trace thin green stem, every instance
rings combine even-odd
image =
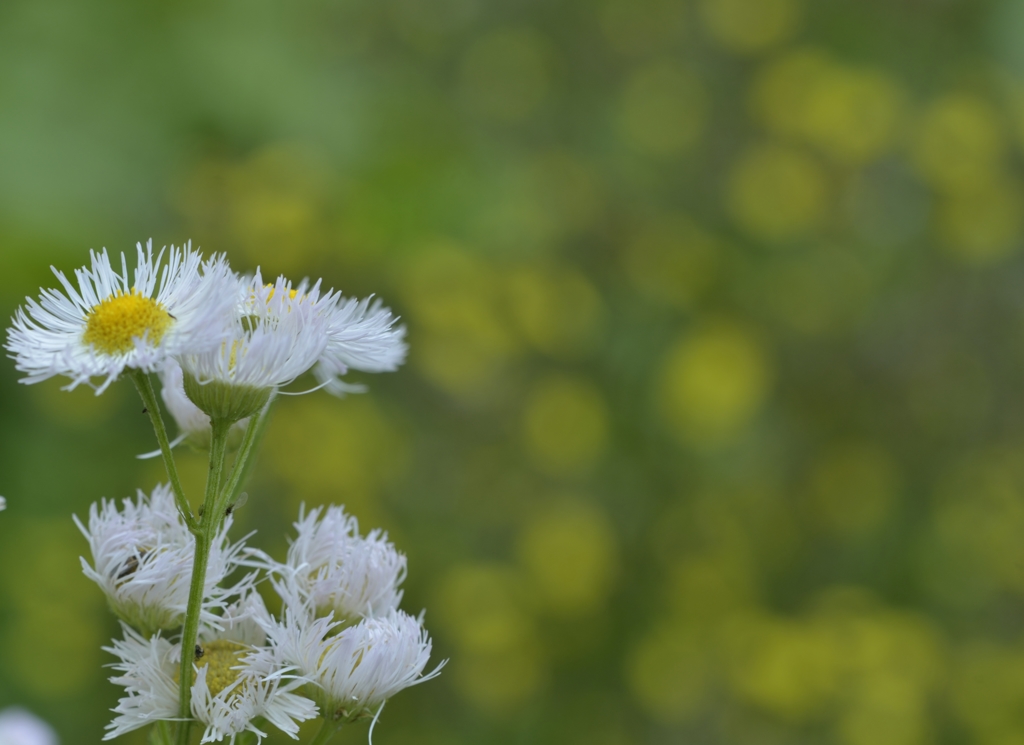
[[[313,740],[310,741],[309,745],[323,745],[328,742],[341,727],[340,723],[324,718],[321,728],[316,735]]]
[[[188,745],[191,725],[191,688],[193,680],[193,668],[200,616],[204,594],[207,564],[212,543],[220,524],[216,509],[217,499],[222,481],[228,434],[231,426],[229,421],[214,419],[211,423],[210,465],[204,501],[196,537],[196,548],[185,621],[182,633],[180,677],[179,681],[180,715],[183,720],[178,728],[177,745]]]
[[[218,514],[223,513],[229,505],[233,503],[250,472],[255,461],[254,456],[265,432],[273,397],[271,397],[261,410],[251,417],[241,443],[230,475],[221,495],[217,508]]]
[[[165,467],[174,494],[178,509],[189,530],[194,534],[199,530],[199,524],[192,513],[191,507],[184,493],[176,467],[160,408],[149,374],[137,369],[130,369],[129,374],[139,393],[144,405],[145,411],[149,415],[162,454]]]
[[[154,725],[150,733],[149,741],[150,745],[173,745],[173,739],[170,730],[169,722],[165,720],[161,720]]]

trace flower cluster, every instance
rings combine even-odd
[[[259,269],[251,277],[233,273],[223,255],[204,259],[191,245],[154,253],[151,242],[137,247],[137,265],[131,276],[123,253],[118,272],[106,251],[91,253],[91,265],[75,271],[76,284],[54,268],[63,290],[47,289],[16,311],[5,346],[25,376],[22,382],[35,383],[58,375],[71,379],[68,388],[90,383],[100,393],[127,370],[163,373],[166,387],[176,388],[180,380],[189,391],[188,401],[172,391],[163,395],[184,436],[201,436],[208,423],[199,415],[232,417],[249,402],[252,414],[273,391],[311,370],[325,389],[339,395],[360,389],[340,379],[350,370],[378,372],[395,370],[406,358],[405,327],[396,325],[397,318],[377,300],[347,298],[334,290],[322,291],[320,283],[300,282],[296,287],[285,276],[265,284]]]
[[[379,300],[354,300],[305,280],[295,285],[283,276],[267,284],[258,269],[251,277],[233,273],[223,255],[205,259],[189,245],[156,253],[139,245],[131,278],[123,254],[118,271],[104,250],[75,274],[76,284],[54,269],[63,290],[47,290],[17,310],[5,345],[29,384],[60,375],[70,379],[69,388],[85,383],[102,392],[123,374],[132,377],[153,423],[170,482],[119,503],[105,499],[91,506],[87,520],[74,519],[88,543],[91,557],[82,559],[83,573],[100,587],[121,624],[123,634],[105,650],[115,657],[113,682],[124,689],[105,739],[152,725],[150,743],[187,745],[193,722],[203,727],[202,743],[234,739],[243,733],[261,742],[268,724],[297,739],[300,723],[320,716],[324,721],[315,741],[324,744],[340,725],[375,716],[394,693],[438,675],[441,665],[426,673],[432,645],[421,619],[399,610],[407,561],[379,530],[362,536],[356,519],[335,506],[300,512],[295,536],[284,563],[229,537],[233,511],[244,502],[240,491],[276,393],[307,372],[335,396],[362,389],[341,379],[350,371],[394,371],[405,359],[404,328]],[[171,448],[182,440],[210,452],[210,469],[204,501],[196,511],[180,484]],[[150,375],[160,375],[163,403],[178,425],[179,438],[169,441]],[[280,596],[280,614],[269,613],[259,588]],[[228,469],[231,444],[238,449]]]
[[[261,739],[266,735],[257,721],[260,717],[294,738],[300,723],[319,715],[336,725],[373,716],[384,702],[398,691],[437,676],[440,666],[425,674],[432,646],[421,620],[397,609],[406,560],[379,532],[360,537],[356,520],[337,507],[329,507],[321,519],[319,509],[300,516],[287,560],[280,564],[258,551],[226,543],[220,550],[227,559],[208,576],[191,693],[191,714],[205,726],[203,742],[223,740],[248,730]],[[168,499],[158,500],[159,488],[151,500],[126,501],[123,514],[107,502],[90,514],[90,542],[98,572],[83,561],[87,575],[101,587],[122,620],[123,637],[106,650],[118,659],[112,681],[125,689],[105,739],[177,716],[180,701],[177,672],[181,657],[181,643],[132,621],[137,618],[170,618],[179,605],[165,599],[175,596],[173,588],[186,584],[190,565],[161,560],[156,549],[120,548],[113,541],[96,538],[127,532],[126,524],[147,538],[169,530],[166,524]],[[245,564],[266,573],[283,606],[279,618],[269,614],[250,573],[231,588],[220,588],[212,578],[225,576],[221,568]],[[143,565],[161,568],[152,572],[151,592],[143,591]],[[133,572],[118,582],[126,562]]]

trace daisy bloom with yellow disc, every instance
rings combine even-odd
[[[202,742],[235,741],[235,736],[248,730],[261,742],[268,734],[259,728],[269,723],[296,740],[299,724],[318,715],[315,703],[294,691],[305,684],[305,679],[293,674],[293,668],[283,662],[279,650],[268,645],[264,627],[272,626],[273,622],[258,594],[252,593],[225,611],[218,628],[205,628],[197,641],[198,650],[190,701],[190,713],[204,728]],[[179,718],[178,661],[182,655],[180,646],[159,635],[146,638],[122,623],[124,638],[104,649],[119,658],[111,667],[120,674],[111,678],[111,682],[124,688],[124,695],[113,710],[118,716],[108,725],[105,741],[141,727]]]
[[[37,301],[27,297],[25,306],[16,311],[5,348],[11,353],[18,370],[27,374],[22,383],[35,383],[58,375],[69,378],[68,390],[83,383],[94,385],[99,394],[128,368],[151,373],[161,368],[170,356],[204,352],[220,345],[226,334],[225,322],[234,302],[232,273],[223,259],[216,257],[204,263],[200,253],[192,250],[190,244],[154,254],[150,240],[145,249],[138,243],[136,268],[130,277],[126,259],[122,253],[120,272],[115,269],[106,251],[92,252],[90,265],[75,271],[76,284],[54,267],[53,271],[64,290],[43,289]]]

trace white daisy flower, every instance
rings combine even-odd
[[[70,378],[69,389],[98,377],[105,378],[96,389],[99,394],[127,368],[156,372],[170,355],[200,353],[219,346],[225,335],[222,319],[230,314],[232,299],[228,288],[233,280],[222,257],[202,263],[202,256],[188,244],[182,249],[171,247],[164,264],[164,250],[154,256],[150,240],[145,249],[137,245],[137,266],[130,280],[125,255],[121,254],[121,272],[115,271],[105,249],[101,253],[91,252],[91,266],[76,270],[77,288],[59,270],[53,269],[64,290],[44,289],[37,301],[27,298],[25,306],[16,310],[5,347],[16,361],[17,369],[27,374],[22,383],[34,383],[59,375]]]
[[[339,298],[330,315],[327,331],[328,343],[313,373],[332,395],[341,395],[348,392],[362,392],[365,388],[344,383],[338,378],[351,369],[367,372],[381,372],[394,371],[404,362],[408,348],[404,340],[406,328],[394,325],[398,319],[378,299],[368,298],[362,300]]]
[[[307,692],[318,701],[322,717],[341,722],[374,716],[384,702],[399,691],[439,676],[443,662],[428,674],[423,673],[429,659],[433,643],[419,620],[399,610],[391,610],[386,616],[365,619],[347,627],[331,618],[314,618],[307,607],[286,606],[283,623],[267,627],[271,641],[285,663],[294,665],[297,673],[310,682]]]
[[[169,360],[160,373],[162,385],[161,396],[168,410],[177,424],[179,435],[170,445],[174,447],[186,440],[195,447],[209,448],[211,436],[211,418],[196,406],[187,396],[184,389],[182,367],[174,360]],[[232,435],[239,440],[250,420],[245,418],[233,424]],[[155,457],[162,452],[158,450],[138,457]]]
[[[282,276],[272,285],[264,285],[259,269],[253,278],[240,280],[236,293],[236,307],[229,337],[212,351],[200,354],[187,354],[177,357],[185,374],[185,389],[189,398],[208,414],[233,419],[250,415],[260,408],[274,389],[286,385],[313,367],[323,353],[328,341],[327,330],[331,310],[337,298],[335,293],[320,294],[320,281],[310,287],[304,282],[295,288]]]
[[[0,745],[57,745],[58,740],[55,732],[47,723],[25,710],[17,707],[11,707],[0,711]]]
[[[0,496],[0,511],[2,511],[6,509],[6,500],[4,497]]]
[[[373,530],[365,538],[359,535],[358,521],[339,507],[332,506],[323,511],[317,508],[304,515],[304,506],[295,525],[298,535],[289,547],[286,564],[273,567],[282,577],[278,590],[282,597],[309,602],[319,616],[332,613],[336,619],[357,620],[364,617],[384,615],[397,607],[403,594],[399,587],[408,573],[406,557],[398,552],[382,530]]]
[[[183,623],[186,611],[195,549],[195,539],[182,520],[169,485],[159,485],[148,498],[140,489],[136,500],[125,499],[120,512],[114,499],[91,504],[87,528],[75,515],[75,522],[89,543],[93,561],[92,565],[82,557],[83,572],[103,590],[114,613],[124,621],[148,634],[161,629],[175,629]],[[226,537],[232,521],[229,515],[215,537],[209,555],[204,596],[209,607],[204,607],[202,619],[205,624],[216,626],[218,621],[212,610],[221,607],[250,587],[254,577],[248,576],[231,588],[221,587],[221,583],[240,565],[244,543],[230,543]]]
[[[313,701],[292,691],[304,684],[304,680],[291,675],[274,648],[263,646],[265,637],[261,628],[273,623],[257,594],[252,594],[225,614],[220,633],[207,628],[200,637],[191,696],[191,715],[205,727],[201,742],[219,742],[226,738],[233,742],[236,735],[244,731],[253,732],[260,742],[266,735],[253,721],[260,716],[296,740],[299,728],[298,723],[316,717],[317,708]],[[178,719],[179,709],[179,688],[176,678],[181,657],[179,647],[158,635],[148,640],[124,625],[124,639],[105,649],[120,659],[112,667],[121,674],[110,679],[126,689],[114,711],[118,716],[108,725],[104,739],[108,740],[160,720]]]

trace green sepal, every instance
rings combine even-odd
[[[183,376],[184,389],[189,399],[201,410],[215,420],[233,423],[259,412],[269,399],[274,389],[235,385],[219,381],[212,381],[202,384],[192,375],[186,372]]]

